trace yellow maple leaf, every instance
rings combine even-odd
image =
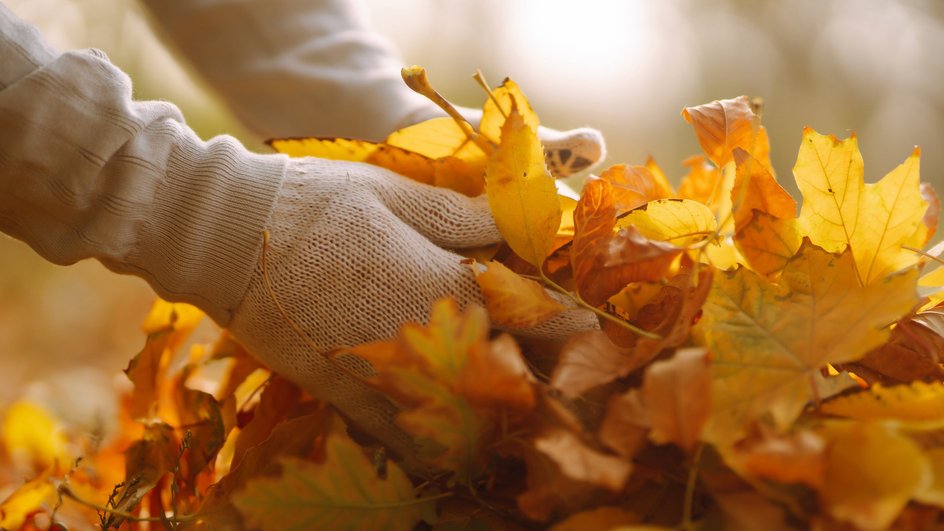
[[[536,132],[519,112],[516,105],[512,103],[510,115],[502,127],[501,142],[498,148],[489,158],[486,174],[486,192],[498,228],[513,251],[529,263],[539,268],[550,251],[561,220],[562,214],[555,182],[546,167],[543,149]]]
[[[856,275],[861,283],[869,284],[893,272],[918,262],[919,254],[901,248],[916,234],[929,203],[922,198],[919,176],[919,149],[915,150],[911,156],[877,183],[865,184],[863,178],[864,166],[855,135],[840,141],[834,136],[821,135],[806,127],[793,174],[804,199],[799,217],[802,234],[806,235],[816,244],[831,252],[839,252],[849,246],[855,259]]]
[[[791,424],[810,397],[810,374],[827,363],[838,363],[858,359],[888,338],[888,326],[913,309],[917,302],[915,290],[917,272],[913,269],[886,278],[869,286],[860,286],[855,278],[851,252],[835,256],[805,241],[794,258],[789,261],[777,282],[771,282],[744,268],[717,272],[698,327],[705,343],[712,353],[713,409],[707,432],[711,441],[734,440],[740,434],[745,422],[770,412],[780,427]]]
[[[45,409],[37,404],[23,400],[19,400],[10,405],[3,414],[0,443],[9,456],[19,465],[26,465],[22,468],[32,467],[36,471],[48,470],[65,471],[71,464],[72,457],[68,445],[68,439],[64,433],[62,424]]]

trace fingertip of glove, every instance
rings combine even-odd
[[[561,132],[548,130],[546,134],[542,132],[542,140],[544,144],[547,162],[552,174],[558,178],[567,177],[595,166],[606,158],[606,147],[604,137],[599,130],[587,127]]]

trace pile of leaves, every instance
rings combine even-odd
[[[33,403],[19,402],[7,408],[3,423],[0,527],[140,528],[277,529],[738,529],[926,529],[944,524],[944,374],[938,355],[944,345],[943,272],[939,246],[925,251],[935,232],[940,204],[932,189],[920,183],[918,150],[875,184],[866,184],[855,136],[842,140],[805,129],[793,173],[802,196],[801,206],[777,183],[758,109],[746,96],[683,109],[705,153],[683,161],[687,171],[675,189],[657,164],[617,165],[589,178],[578,201],[559,196],[538,135],[538,117],[512,80],[489,90],[480,125],[473,129],[429,86],[421,68],[405,70],[406,83],[443,106],[452,115],[396,131],[383,144],[343,139],[285,139],[271,142],[281,152],[363,161],[472,196],[486,193],[505,244],[475,251],[468,260],[486,297],[487,308],[438,301],[427,325],[406,324],[396,338],[344,350],[373,364],[377,374],[365,382],[402,406],[396,422],[419,442],[421,466],[406,470],[373,441],[291,383],[267,371],[224,332],[214,345],[186,343],[203,315],[189,306],[158,301],[145,324],[148,342],[125,370],[134,387],[124,399],[118,431],[103,441],[71,432]],[[527,340],[513,333],[575,310],[596,312],[601,328],[581,331],[559,342]]]

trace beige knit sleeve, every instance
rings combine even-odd
[[[60,265],[95,257],[112,270],[144,277],[164,298],[197,304],[223,325],[229,322],[233,308],[241,301],[258,258],[262,234],[283,180],[287,159],[278,155],[251,154],[233,138],[223,136],[204,142],[186,125],[178,109],[167,102],[133,102],[130,80],[98,51],[58,53],[45,43],[39,33],[0,4],[0,231],[26,242],[47,259]]]
[[[391,44],[370,28],[359,1],[349,0],[143,0],[155,24],[168,42],[221,97],[248,128],[264,138],[296,136],[340,136],[380,141],[395,129],[442,113],[424,98],[412,92],[399,77],[403,62]]]

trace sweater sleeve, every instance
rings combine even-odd
[[[198,305],[224,326],[244,294],[257,262],[263,232],[286,171],[287,159],[280,155],[252,155],[232,137],[218,137],[204,143],[185,123],[178,109],[167,102],[133,102],[130,80],[97,50],[59,53],[46,44],[40,34],[0,4],[0,231],[26,242],[47,260],[64,265],[86,258],[97,258],[112,270],[144,277],[162,297]]]
[[[400,78],[402,61],[391,45],[368,27],[359,2],[347,0],[143,0],[160,32],[222,98],[249,129],[266,138],[297,136],[336,136],[380,140],[396,129],[441,113],[424,98],[411,91]]]

